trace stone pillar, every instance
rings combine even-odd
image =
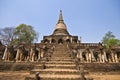
[[[41,49],[39,49],[38,58],[38,62],[41,58]]]
[[[21,51],[20,56],[20,61],[24,60],[23,59],[23,53]]]
[[[112,59],[111,57],[113,63],[114,61],[115,63],[115,58],[114,51],[111,51],[111,55]]]
[[[32,61],[32,63],[35,59],[35,50],[34,52],[33,48],[31,48],[30,55],[30,61]]]
[[[91,61],[95,61],[95,57],[93,51],[94,50],[90,50],[91,54]]]
[[[44,51],[42,49],[41,54],[41,58],[45,57],[44,56]]]
[[[117,53],[115,53],[115,62],[119,62],[118,59]]]
[[[107,55],[106,57],[106,53],[107,52],[103,51],[104,55],[104,58],[106,62],[108,62]]]
[[[101,64],[102,61],[101,56],[102,58],[101,52],[98,52],[99,61]]]
[[[83,55],[83,50],[80,50],[80,61],[83,62],[83,58],[82,53]]]
[[[15,59],[17,60],[15,61],[19,61],[20,56],[20,52],[19,49],[17,49],[17,53]]]
[[[6,60],[7,52],[7,48],[6,46],[3,57],[1,58],[4,60]]]
[[[89,58],[89,62],[92,62],[92,56],[90,51],[88,54]]]
[[[88,52],[85,52],[86,62],[88,62]]]

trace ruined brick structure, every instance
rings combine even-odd
[[[97,47],[99,43],[81,43],[81,40],[78,39],[78,36],[74,36],[70,35],[67,29],[67,27],[65,23],[64,22],[62,14],[62,11],[60,11],[60,13],[58,21],[52,34],[52,35],[47,36],[43,36],[43,41],[42,39],[41,43],[46,43],[50,44],[48,43],[57,44],[71,44],[71,46],[74,44],[76,44],[80,46],[82,48],[84,48],[88,46],[92,48],[93,48]]]
[[[60,11],[59,19],[55,27],[55,29],[52,35],[46,36],[43,37],[42,43],[51,43],[60,44],[73,43],[79,43],[78,36],[74,36],[70,35],[68,31],[67,32],[67,27],[65,23],[64,22],[62,15],[62,11]]]

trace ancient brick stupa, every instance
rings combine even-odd
[[[46,36],[44,36],[42,42],[45,43],[55,43],[60,44],[73,43],[78,43],[79,42],[78,37],[79,36],[71,36],[68,31],[67,28],[66,23],[65,25],[64,20],[62,15],[62,11],[60,9],[60,13],[59,18],[54,30],[52,35]]]

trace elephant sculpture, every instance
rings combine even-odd
[[[117,52],[113,47],[110,52],[111,52],[111,58],[112,62],[118,62],[118,56]]]
[[[2,59],[5,61],[10,61],[14,60],[16,55],[16,51],[14,50],[13,46],[7,46],[5,49],[4,54]]]
[[[108,62],[106,51],[104,47],[100,42],[99,45],[94,51],[94,54],[95,60],[101,63]]]
[[[36,46],[32,46],[30,50],[29,60],[33,62],[34,61],[38,60],[39,51],[36,49]]]
[[[16,61],[23,61],[27,60],[28,54],[28,52],[23,45],[20,45],[17,50],[16,56],[15,60],[16,58]]]
[[[1,41],[0,44],[0,59],[1,61],[4,54],[5,48],[5,47],[6,46],[2,45]]]
[[[92,60],[92,55],[89,47],[87,47],[84,52],[86,61],[89,62],[93,61]]]

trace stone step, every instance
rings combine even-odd
[[[54,49],[54,51],[63,51],[67,52],[68,50],[69,49],[65,49],[57,48],[59,49]]]
[[[63,49],[67,50],[69,49],[64,46],[63,47],[59,46],[60,47],[56,47],[55,50],[57,49],[61,50],[65,50]]]
[[[56,57],[69,57],[69,55],[52,55],[51,58]]]
[[[58,65],[54,64],[45,64],[46,68],[49,69],[47,68],[57,69],[55,68],[60,69],[76,69],[76,65],[74,64],[66,64],[68,65],[64,64],[56,64]],[[42,69],[43,65],[42,67],[42,64],[38,64],[40,65],[36,65],[35,68],[36,69]]]
[[[52,58],[53,59],[49,59],[49,61],[74,61],[71,59],[64,59]]]
[[[48,61],[50,62],[46,62],[46,64],[57,64],[55,65],[60,64],[76,64],[74,62],[68,61]]]
[[[39,77],[40,75],[40,80],[82,80],[80,76],[81,75],[68,74],[70,75],[58,74],[60,75],[52,74],[40,74]],[[33,74],[28,76],[24,79],[27,80],[35,80],[35,75]],[[85,80],[93,80],[90,76],[86,76],[87,79]]]
[[[42,69],[43,65],[41,64],[36,65],[34,69],[30,71],[30,75],[29,75],[24,79],[27,80],[35,80],[35,75],[38,71],[40,74],[40,80],[82,80],[80,76],[80,71],[76,69],[76,67],[75,63],[74,63],[72,58],[70,56],[68,52],[68,50],[66,46],[67,45],[57,45],[54,50],[53,53],[50,58],[48,62],[45,62],[45,67],[46,65],[45,69]],[[88,71],[84,71],[86,75],[87,73],[88,75]],[[89,79],[89,78],[86,80],[91,80],[93,79]]]
[[[56,57],[52,58],[49,58],[49,61],[68,61],[72,62],[74,60],[70,58],[69,59],[59,58],[54,58]]]
[[[40,80],[80,80],[80,76],[78,75],[61,75],[47,74],[43,74],[45,75],[40,75]],[[30,75],[26,77],[25,80],[35,80],[35,75]]]
[[[63,48],[59,47],[58,49],[57,46],[54,50],[64,51],[62,50],[67,51],[69,50],[67,48]]]
[[[58,57],[51,57],[51,59],[73,59],[70,57],[66,57],[62,56],[64,57],[56,56]]]
[[[53,54],[52,55],[52,56],[56,56],[57,55],[62,56],[67,55],[65,56],[70,56],[70,54],[61,54],[55,53]]]
[[[69,54],[66,50],[65,52],[63,51],[54,51],[53,54],[63,54],[61,55],[65,54]]]
[[[53,50],[56,51],[68,51],[68,49],[62,48],[64,49],[60,48],[57,48]]]
[[[52,55],[69,55],[69,53],[65,52],[67,53],[63,52],[65,53],[61,52],[56,52],[54,51]]]
[[[62,47],[57,47],[53,50],[61,51],[65,50],[63,51],[68,51],[68,48]]]
[[[30,74],[36,74],[34,73],[39,72],[41,74],[80,74],[78,70],[74,69],[54,69],[50,68],[52,69],[34,69],[30,71]]]

